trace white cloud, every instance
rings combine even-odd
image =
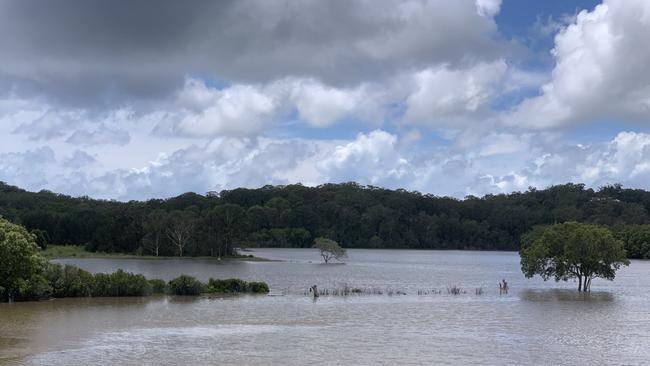
[[[646,46],[647,36],[650,32],[650,2],[643,0],[606,0],[592,11],[582,11],[576,16],[575,21],[556,35],[552,53],[556,61],[552,74],[552,80],[542,87],[540,96],[527,99],[505,118],[507,124],[520,127],[543,128],[559,127],[581,122],[596,121],[610,118],[644,122],[650,118],[650,75],[647,71],[647,66],[650,62],[650,47]]]
[[[479,15],[483,16],[492,17],[499,13],[501,5],[502,0],[476,0],[476,4],[477,10]]]
[[[257,87],[249,85],[235,85],[220,90],[208,87],[195,80],[187,80],[184,88],[180,91],[175,109],[168,111],[157,131],[169,134],[178,134],[199,137],[207,137],[221,135],[247,135],[259,133],[274,116],[278,107],[276,101]]]
[[[414,75],[414,90],[408,97],[406,101],[406,112],[403,118],[406,122],[432,125],[438,127],[460,127],[459,123],[464,124],[475,121],[477,117],[484,118],[491,113],[490,103],[501,93],[501,89],[507,70],[507,64],[501,60],[496,62],[485,64],[478,64],[468,69],[451,69],[446,66],[426,69]]]
[[[409,179],[408,175],[412,173],[407,160],[401,154],[397,149],[397,137],[384,131],[376,130],[366,134],[359,134],[354,141],[336,146],[324,156],[322,160],[315,162],[325,181],[333,182],[352,181],[368,184],[389,186],[393,187],[399,182],[403,182]]]
[[[195,144],[161,154],[149,163],[133,169],[109,168],[104,162],[108,157],[77,151],[59,162],[51,148],[45,147],[18,153],[0,154],[0,179],[34,190],[46,188],[74,195],[89,195],[102,198],[135,199],[172,196],[188,191],[203,192],[240,187],[257,187],[269,184],[301,183],[311,185],[333,182],[356,181],[360,183],[460,197],[470,194],[476,195],[524,190],[531,186],[542,187],[569,182],[583,182],[592,187],[613,183],[650,189],[650,133],[621,132],[609,142],[580,145],[563,143],[554,137],[537,134],[514,135],[494,134],[487,136],[471,149],[458,150],[451,146],[427,146],[420,141],[417,149],[401,142],[398,136],[382,130],[363,133],[350,140],[322,140],[219,137],[202,144]]]

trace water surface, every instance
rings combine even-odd
[[[183,273],[205,280],[210,277],[237,277],[249,280],[263,280],[269,283],[273,295],[212,298],[147,297],[135,298],[61,299],[37,303],[0,304],[0,364],[19,365],[119,365],[315,364],[362,365],[389,364],[646,364],[650,351],[650,262],[633,261],[631,266],[620,271],[615,282],[594,280],[591,294],[576,294],[575,283],[549,283],[522,278],[517,253],[389,250],[350,250],[345,265],[321,265],[316,251],[289,249],[258,249],[252,254],[284,262],[220,262],[209,260],[68,259],[59,262],[71,263],[94,272],[108,272],[118,268],[168,280]],[[344,286],[383,289],[383,295],[324,296],[315,301],[303,294],[312,284],[331,289]],[[506,295],[499,295],[497,283],[503,277],[509,281],[512,290]],[[467,292],[457,296],[447,294],[445,288],[452,285],[461,286]],[[408,294],[388,296],[390,290]],[[474,293],[479,286],[485,291],[481,296]]]

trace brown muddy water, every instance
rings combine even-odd
[[[203,280],[212,277],[237,277],[247,280],[265,280],[271,286],[271,296],[211,297],[186,298],[165,296],[137,298],[58,299],[44,302],[0,304],[0,364],[13,365],[338,365],[414,364],[549,365],[648,364],[650,357],[650,261],[635,261],[620,272],[614,282],[594,280],[591,294],[576,294],[574,282],[560,283],[524,279],[519,268],[517,253],[487,252],[382,250],[350,250],[346,264],[321,265],[316,251],[308,249],[256,249],[253,254],[283,262],[220,262],[208,260],[69,259],[58,262],[71,263],[94,272],[112,271],[119,268],[157,278],[169,279],[187,273]],[[346,286],[372,290],[373,294],[342,296],[322,296],[315,301],[303,294],[313,283],[322,289],[339,289]],[[512,287],[507,295],[500,295],[497,282],[505,277]],[[466,293],[449,295],[445,287],[459,285]],[[483,294],[477,296],[475,288],[483,287]]]

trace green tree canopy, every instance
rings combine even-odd
[[[332,259],[340,260],[348,255],[345,248],[340,247],[336,241],[327,238],[319,237],[314,240],[314,248],[317,248],[320,252],[320,254],[323,259],[326,264]]]
[[[39,254],[39,248],[36,243],[36,237],[21,226],[13,224],[6,220],[0,217],[0,297],[11,299],[28,285],[29,279],[41,271],[43,262]]]
[[[624,247],[622,242],[616,239],[608,229],[592,225],[572,222],[557,224],[543,228],[539,227],[524,236],[520,253],[522,271],[529,279],[538,273],[545,281],[552,277],[557,281],[578,278],[578,291],[590,291],[591,281],[597,277],[613,281],[616,272],[621,266],[629,264]]]

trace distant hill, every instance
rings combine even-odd
[[[622,225],[650,224],[650,192],[613,185],[594,190],[578,184],[557,185],[544,190],[530,189],[525,192],[459,199],[348,183],[308,187],[300,185],[268,186],[256,189],[236,189],[203,195],[190,193],[163,200],[120,202],[68,196],[45,191],[30,192],[0,182],[0,215],[37,233],[42,243],[85,245],[88,250],[153,254],[156,248],[161,255],[173,255],[183,249],[184,255],[214,255],[232,251],[233,246],[310,247],[315,237],[324,236],[335,240],[345,247],[372,248],[518,250],[521,235],[535,226],[574,220],[608,226],[616,229]]]

